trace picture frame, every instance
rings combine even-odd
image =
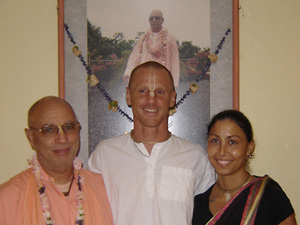
[[[102,101],[100,104],[97,100],[93,102],[89,99],[89,93],[95,92],[96,88],[93,88],[85,82],[87,75],[87,68],[83,62],[88,63],[87,35],[88,1],[94,2],[97,0],[58,0],[58,25],[59,79],[59,97],[66,99],[73,107],[82,126],[81,137],[81,149],[79,156],[82,160],[85,167],[89,156],[99,141],[113,136],[122,135],[117,127],[126,127],[127,131],[131,125],[123,125],[120,121],[128,123],[126,116],[122,115],[118,112],[112,112],[107,109],[108,105],[107,99],[103,98],[103,93],[97,91]],[[187,139],[191,138],[190,141],[198,142],[205,147],[206,124],[208,123],[210,117],[222,110],[230,108],[239,109],[239,0],[200,0],[209,2],[210,12],[210,52],[212,53],[220,47],[218,54],[218,61],[210,66],[209,89],[210,87],[209,100],[209,113],[202,122],[197,118],[189,118],[187,115],[187,110],[180,111],[179,107],[174,117],[179,117],[173,121],[171,116],[170,128],[173,134],[172,129],[181,121],[182,123],[177,128],[180,132],[175,134]],[[72,49],[74,45],[78,46],[82,54],[83,58],[79,59],[73,54]],[[111,98],[124,103],[119,103],[122,109],[126,108],[125,95],[125,87],[124,90],[122,100]],[[165,22],[172,20],[171,12],[166,13],[162,10],[165,16]],[[198,123],[201,128],[201,135],[193,130],[193,126]],[[100,108],[106,115],[100,115],[101,118],[94,118]],[[113,115],[119,119],[114,119],[107,122],[107,115]],[[195,110],[189,106],[188,111],[194,111],[201,108],[198,104]],[[192,93],[190,94],[193,102],[197,102],[201,97],[196,100]],[[130,108],[123,111],[131,117]],[[190,0],[191,4],[185,6],[193,8],[194,1]],[[180,17],[189,22],[188,15]],[[97,105],[96,109],[88,107],[90,105]],[[103,89],[111,96],[107,87]],[[149,12],[154,9],[148,6]],[[127,4],[134,0],[126,0]],[[181,96],[177,96],[177,100],[181,100]],[[183,90],[180,95],[184,95],[185,91]],[[70,39],[70,34],[73,39],[73,43]],[[134,9],[139,11],[138,6]],[[216,18],[211,15],[218,15]],[[100,131],[104,132],[99,136]],[[103,2],[103,6],[108,5]],[[186,90],[190,89],[187,85]],[[104,0],[98,0],[99,3]],[[107,23],[106,19],[103,23]],[[184,101],[188,102],[184,97]],[[103,117],[103,121],[99,122]],[[111,126],[111,131],[108,131]],[[66,30],[67,25],[68,33]]]

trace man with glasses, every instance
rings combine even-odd
[[[142,35],[133,49],[127,63],[127,67],[123,76],[124,81],[127,83],[129,79],[132,70],[138,65],[147,61],[156,61],[168,68],[171,73],[173,77],[175,87],[178,86],[179,82],[180,74],[179,59],[179,55],[178,48],[176,40],[173,35],[168,32],[166,28],[162,26],[164,20],[162,12],[158,10],[151,11],[149,18],[150,28],[146,33]]]
[[[82,168],[82,162],[76,157],[80,147],[80,133],[81,127],[73,110],[70,104],[62,99],[52,96],[41,98],[28,110],[28,128],[25,128],[25,133],[33,150],[35,151],[32,158],[29,162],[30,167],[0,186],[0,224],[4,225],[13,224],[31,225],[50,224],[69,224],[67,225],[76,224],[80,225],[85,224],[90,224],[113,225],[112,220],[111,213],[103,181],[102,176],[89,171]]]

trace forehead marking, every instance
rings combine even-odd
[[[156,77],[154,73],[153,75],[152,68],[153,67],[150,67],[149,78],[149,91],[150,89],[149,95],[152,97],[156,96],[155,95],[155,91],[154,93],[155,89],[156,85],[155,86]],[[151,80],[153,80],[153,89],[151,86]],[[150,78],[154,77],[153,78],[153,79]]]
[[[226,137],[224,133],[223,134],[223,130],[221,130],[220,137],[221,140],[224,141]]]

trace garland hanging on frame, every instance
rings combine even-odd
[[[69,29],[69,26],[64,22],[64,28],[67,35],[69,39],[73,45],[72,51],[74,55],[78,58],[84,67],[87,73],[87,77],[86,82],[92,87],[97,86],[97,87],[108,103],[108,109],[119,113],[126,118],[127,118],[130,123],[134,120],[118,106],[118,101],[112,99],[109,94],[106,90],[100,83],[96,76],[92,74],[92,71],[86,62],[81,52],[76,44],[76,42],[72,34]],[[170,116],[174,115],[177,109],[185,100],[191,93],[195,93],[199,88],[198,84],[200,81],[209,70],[212,64],[217,62],[219,53],[222,48],[227,36],[231,33],[231,29],[227,27],[225,34],[222,38],[213,54],[210,54],[208,57],[210,61],[205,65],[195,82],[191,84],[189,88],[185,93],[175,105],[169,112]]]

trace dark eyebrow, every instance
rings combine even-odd
[[[232,138],[235,137],[240,138],[240,136],[236,135],[230,135],[232,136],[228,136],[228,138]]]
[[[221,138],[219,136],[213,133],[210,133],[209,136],[215,136],[219,138]]]
[[[240,136],[236,135],[232,135],[225,137],[227,138],[231,138],[235,137],[240,138]],[[220,136],[216,134],[212,133],[208,135],[211,136],[212,135],[217,137],[220,138]]]

